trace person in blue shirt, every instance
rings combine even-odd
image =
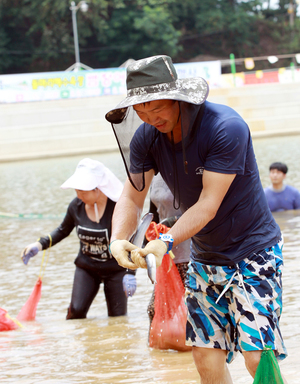
[[[279,162],[273,162],[269,168],[270,172],[269,176],[272,184],[266,188],[264,190],[270,210],[273,212],[288,210],[300,209],[300,192],[296,188],[291,186],[284,183],[288,169],[287,165],[283,163]]]
[[[144,257],[150,253],[155,254],[157,267],[161,264],[164,254],[187,239],[192,238],[189,268],[186,281],[186,302],[187,308],[186,345],[192,346],[192,353],[202,384],[229,384],[233,382],[226,362],[231,363],[238,352],[243,354],[248,371],[254,378],[263,348],[267,345],[272,348],[278,359],[287,357],[279,326],[282,304],[281,268],[282,264],[282,238],[280,229],[269,210],[260,179],[249,129],[242,117],[230,107],[207,101],[208,85],[203,78],[178,79],[175,68],[170,57],[162,55],[138,60],[127,67],[127,97],[105,116],[111,124],[121,151],[128,177],[113,214],[110,251],[121,266],[133,269],[148,267]],[[166,234],[161,234],[159,239],[148,242],[144,248],[138,248],[128,241],[136,229],[152,179],[159,172],[173,194],[173,206],[181,209],[183,213]]]

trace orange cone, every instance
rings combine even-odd
[[[27,301],[22,308],[17,317],[18,321],[30,321],[35,320],[37,307],[41,296],[42,282],[41,277],[39,277],[31,294]]]

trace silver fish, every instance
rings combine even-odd
[[[156,283],[156,259],[154,255],[155,254],[150,253],[145,257],[147,265],[147,269],[148,275],[152,283],[152,284]]]
[[[132,243],[138,247],[141,248],[144,240],[145,234],[152,220],[154,215],[151,213],[146,213],[143,217],[134,236],[131,240]],[[148,275],[150,279],[153,284],[156,282],[156,267],[155,256],[152,254],[150,254],[146,256],[147,269]],[[129,254],[129,258],[131,262],[131,258]]]
[[[152,220],[154,215],[151,213],[146,213],[141,220],[136,232],[130,242],[140,248],[142,247],[145,235],[148,228]]]

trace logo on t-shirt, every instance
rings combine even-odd
[[[197,167],[195,171],[196,175],[202,175],[204,170],[204,167],[200,166],[201,167]]]
[[[105,261],[111,258],[108,248],[108,229],[92,229],[84,227],[77,225],[77,231],[78,237],[80,240],[82,253],[86,255],[95,258],[100,260],[98,261]]]

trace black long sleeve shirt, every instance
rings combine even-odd
[[[61,224],[54,230],[50,234],[53,246],[69,236],[73,229],[76,228],[78,239],[79,237],[80,245],[78,255],[75,261],[75,264],[84,268],[99,270],[99,269],[112,272],[113,271],[123,270],[124,268],[118,265],[117,261],[111,254],[109,250],[109,242],[111,235],[111,220],[115,204],[112,200],[108,199],[104,213],[99,223],[90,220],[87,215],[85,208],[85,203],[76,197],[70,203],[65,217]],[[37,240],[42,244],[42,250],[49,248],[50,244],[50,239],[48,235]]]

